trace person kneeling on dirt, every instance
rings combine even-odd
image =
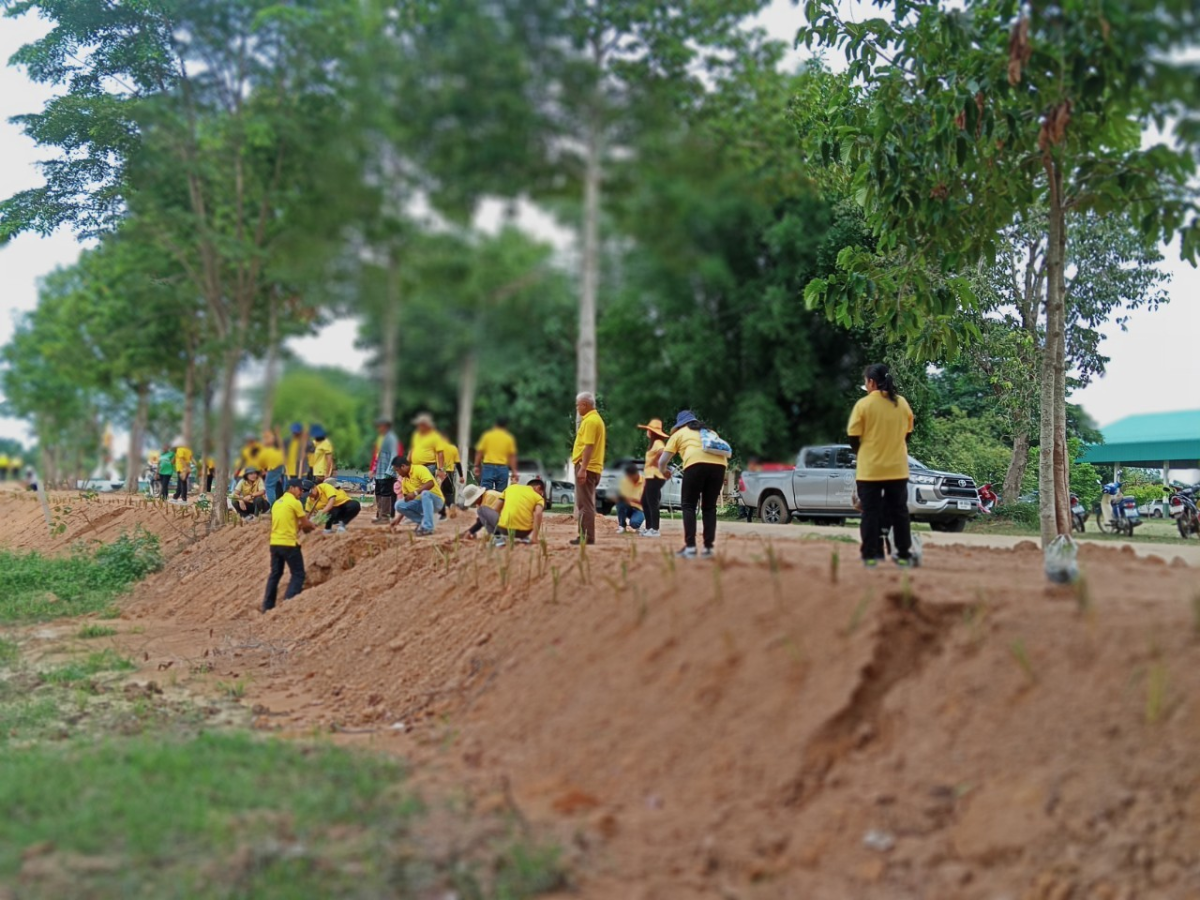
[[[462,490],[461,506],[466,509],[477,508],[476,521],[465,534],[466,539],[474,540],[480,530],[485,529],[489,536],[495,533],[499,520],[501,508],[503,504],[503,494],[499,491],[484,488],[478,485],[469,485]]]
[[[258,469],[254,467],[249,467],[243,472],[243,477],[236,486],[230,497],[234,508],[242,518],[250,518],[267,512],[271,509],[266,499],[266,490]]]
[[[543,519],[545,487],[542,479],[534,477],[525,485],[510,485],[503,493],[501,506],[495,539],[496,546],[504,547],[509,537],[519,543],[530,543],[538,540]]]
[[[397,528],[406,518],[418,524],[415,536],[427,536],[433,533],[437,514],[445,507],[445,499],[437,480],[425,465],[411,463],[398,455],[391,461],[398,478],[396,489],[398,499],[396,504],[392,527]]]
[[[309,489],[309,499],[305,508],[310,512],[317,511],[325,516],[324,534],[330,534],[334,532],[345,533],[347,525],[361,512],[361,504],[346,493],[329,482],[323,482],[318,484],[313,484]]]
[[[262,606],[263,613],[275,608],[278,587],[286,564],[291,575],[284,599],[290,599],[301,593],[305,580],[305,569],[299,541],[299,533],[312,531],[314,526],[307,516],[301,499],[304,483],[299,479],[290,479],[285,494],[271,507],[272,525],[270,539],[270,571]]]
[[[619,496],[616,506],[616,511],[618,522],[617,533],[638,533],[645,519],[642,502],[642,497],[646,482],[636,465],[630,464],[624,469],[624,476],[619,485]]]

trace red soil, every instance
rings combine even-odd
[[[489,807],[508,807],[567,846],[581,896],[600,898],[1200,898],[1200,681],[1199,584],[1195,570],[1092,546],[1081,550],[1084,588],[1048,588],[1034,544],[1011,551],[932,547],[922,570],[865,572],[855,565],[855,546],[806,540],[721,539],[718,562],[672,562],[675,543],[606,536],[584,558],[566,545],[570,523],[555,521],[548,546],[497,552],[454,540],[455,524],[416,544],[356,521],[348,535],[307,539],[308,590],[269,616],[257,612],[266,573],[266,525],[231,528],[190,545],[136,591],[125,607],[149,673],[212,665],[213,677],[249,679],[245,703],[259,705],[260,725],[294,735],[320,729],[411,759],[416,779]],[[0,539],[10,546],[52,546],[28,498],[0,499]],[[119,507],[89,531],[71,512],[69,536],[114,537],[113,529],[141,522],[176,541],[176,528],[159,510]]]

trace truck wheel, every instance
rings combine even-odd
[[[786,503],[780,495],[774,494],[764,497],[759,506],[759,517],[762,522],[768,524],[785,524],[790,521],[791,515]]]

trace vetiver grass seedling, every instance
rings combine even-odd
[[[42,677],[46,682],[54,684],[67,684],[84,680],[91,676],[102,672],[119,671],[129,671],[137,668],[132,662],[109,649],[90,654],[82,660],[74,660],[58,668],[43,673]]]
[[[1083,616],[1090,616],[1094,611],[1090,590],[1087,579],[1081,574],[1076,580],[1073,587],[1076,603],[1077,612]]]
[[[855,607],[845,630],[846,635],[852,635],[858,628],[866,611],[870,605],[872,600],[871,592],[869,590],[864,592],[863,596]]]
[[[1023,640],[1018,638],[1011,643],[1009,647],[1010,653],[1015,662],[1031,684],[1036,684],[1038,680],[1032,664],[1026,647]]]
[[[1195,637],[1200,638],[1200,591],[1193,595],[1191,602],[1192,616],[1192,630]]]
[[[838,551],[836,548],[831,551],[830,560],[830,573],[831,583],[835,585],[838,583],[838,579],[840,560]]]
[[[560,569],[555,566],[551,566],[552,590],[552,596],[551,603],[557,605],[558,601],[558,593],[561,574]]]
[[[1165,710],[1168,681],[1168,673],[1164,662],[1157,660],[1149,667],[1146,677],[1146,692],[1145,721],[1147,725],[1153,726],[1159,722]]]
[[[105,626],[93,624],[89,624],[82,627],[76,636],[81,639],[91,639],[115,636],[118,630],[109,626]]]
[[[714,566],[713,571],[714,593],[714,600],[719,604],[723,604],[722,569],[720,566]]]

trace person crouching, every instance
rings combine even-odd
[[[531,543],[538,540],[543,520],[545,501],[545,485],[541,479],[535,477],[525,485],[517,484],[511,485],[503,492],[495,536],[495,546],[504,547],[509,538],[519,543]]]
[[[485,488],[478,485],[468,485],[463,490],[461,497],[461,506],[468,510],[476,507],[476,520],[464,534],[467,539],[474,540],[480,530],[486,530],[489,536],[494,535],[499,522],[500,512],[503,502],[503,494],[499,491]]]
[[[344,491],[327,482],[316,484],[306,482],[309,486],[309,500],[306,508],[310,513],[315,511],[325,515],[325,523],[324,534],[330,534],[334,532],[345,533],[347,525],[361,512],[361,504]]]
[[[398,498],[392,524],[392,529],[397,529],[405,518],[418,524],[414,534],[419,537],[433,534],[437,514],[445,507],[445,499],[437,480],[425,465],[411,463],[402,457],[396,456],[391,463],[397,475],[396,493]]]
[[[247,519],[270,512],[270,505],[267,501],[265,485],[260,476],[259,470],[255,467],[249,467],[243,471],[243,476],[229,496],[234,508],[243,519]]]
[[[616,511],[618,522],[617,533],[638,533],[645,520],[642,501],[643,493],[647,483],[637,465],[631,464],[624,469],[624,476],[619,485],[619,496],[616,506]]]

